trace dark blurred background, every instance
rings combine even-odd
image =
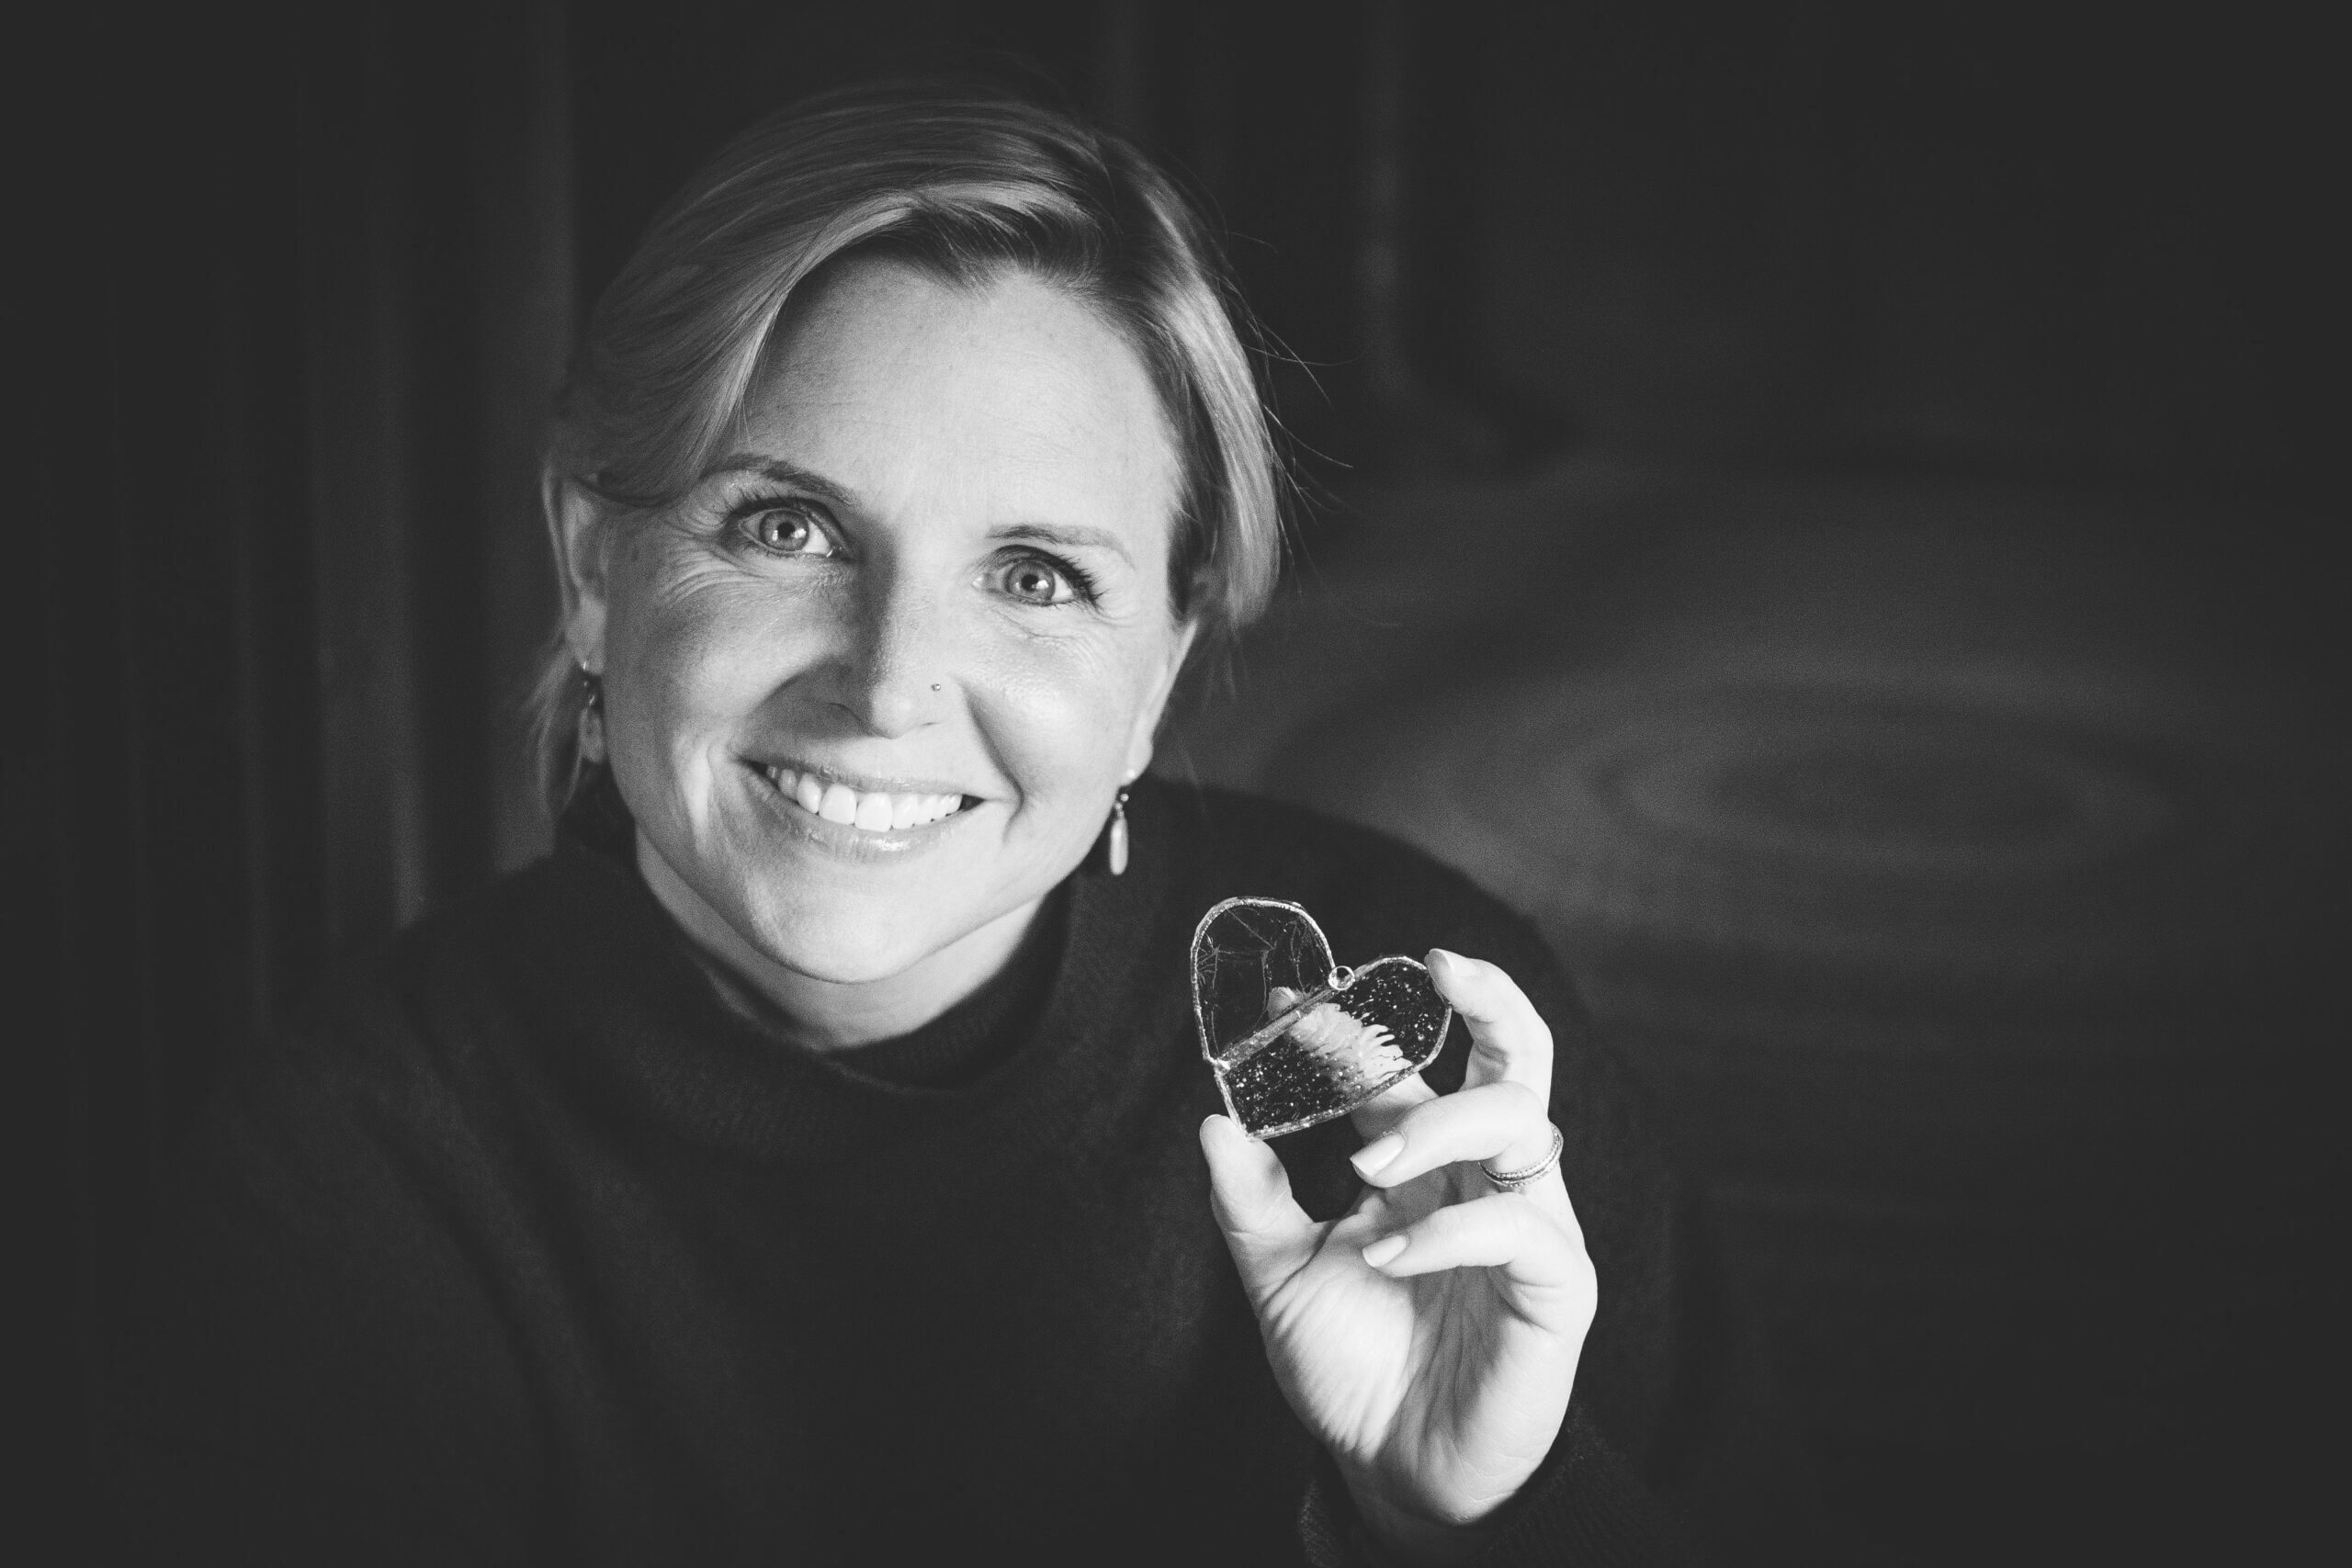
[[[1382,2],[496,0],[473,6],[82,7],[46,41],[17,38],[20,422],[40,565],[22,603],[31,739],[7,747],[11,953],[24,965],[18,1131],[38,1358],[69,1373],[48,1459],[71,1498],[106,1316],[122,1295],[172,1129],[230,1055],[358,947],[543,850],[517,706],[553,607],[533,495],[539,423],[575,325],[662,197],[734,128],[811,89],[886,70],[983,68],[1105,118],[1173,162],[1224,220],[1304,480],[1297,564],[1277,612],[1171,726],[1163,769],[1290,795],[1383,826],[1458,863],[1544,923],[1712,1196],[1744,1315],[1775,1363],[1835,1506],[1894,1562],[2283,1556],[2331,1492],[2340,1291],[2327,1267],[2346,859],[2342,526],[2344,109],[2317,8]]]

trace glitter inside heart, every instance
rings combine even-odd
[[[1230,1113],[1250,1136],[1266,1139],[1346,1113],[1428,1065],[1442,1043],[1452,1014],[1421,963],[1401,956],[1381,957],[1354,969],[1333,965],[1328,940],[1301,906],[1271,898],[1238,897],[1216,905],[1200,920],[1192,945],[1193,998],[1202,1043]]]

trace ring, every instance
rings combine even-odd
[[[1564,1148],[1564,1136],[1555,1124],[1552,1129],[1552,1144],[1547,1155],[1537,1164],[1518,1171],[1498,1172],[1482,1162],[1480,1170],[1498,1190],[1514,1193],[1534,1184],[1557,1168]]]

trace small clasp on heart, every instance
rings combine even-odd
[[[1334,991],[1343,991],[1351,987],[1355,976],[1355,971],[1348,965],[1335,965],[1327,976],[1327,986]]]

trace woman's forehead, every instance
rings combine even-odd
[[[1138,355],[1092,308],[1067,290],[1015,269],[973,284],[947,280],[902,263],[876,259],[846,265],[780,327],[745,405],[733,446],[820,475],[880,516],[906,508],[958,513],[1012,510],[1166,538],[1179,487],[1177,457],[1158,394]]]

